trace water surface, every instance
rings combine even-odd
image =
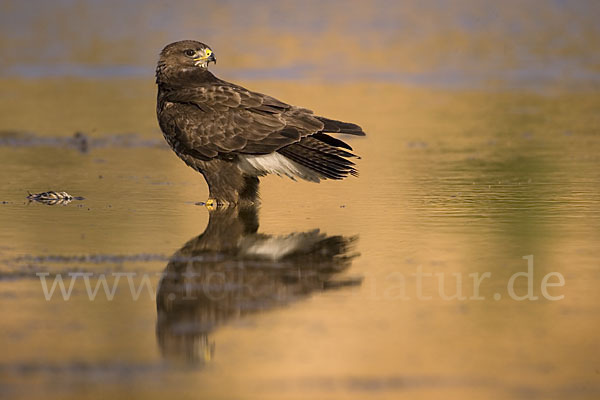
[[[600,116],[597,2],[585,1],[486,2],[482,1],[356,2],[252,2],[252,8],[237,2],[102,2],[5,2],[0,5],[0,280],[0,398],[92,399],[100,397],[152,399],[461,398],[599,398],[600,392],[598,354],[600,260]],[[317,185],[274,177],[262,179],[260,209],[211,213],[199,204],[208,194],[203,178],[183,164],[167,147],[156,123],[153,70],[158,52],[167,42],[194,37],[210,44],[218,56],[217,75],[329,117],[359,123],[369,135],[348,140],[359,156],[360,177]],[[85,199],[54,207],[26,200],[27,194],[60,190]],[[65,301],[58,285],[51,297],[45,294],[59,275],[70,295]],[[110,295],[93,288],[106,277]],[[531,293],[525,276],[531,267]]]
[[[262,207],[248,225],[235,212],[210,225],[208,210],[195,204],[208,196],[204,180],[178,160],[164,145],[152,118],[152,83],[45,81],[6,83],[16,94],[33,85],[38,94],[24,98],[37,113],[4,102],[3,117],[15,131],[3,133],[0,246],[3,357],[0,367],[3,392],[12,397],[93,398],[100,392],[118,397],[249,398],[324,398],[475,396],[505,398],[594,397],[599,393],[597,353],[599,202],[598,188],[599,120],[595,114],[600,98],[591,92],[540,94],[508,92],[428,90],[384,84],[326,85],[255,81],[247,83],[293,103],[307,104],[329,116],[354,121],[367,128],[368,138],[350,140],[360,159],[360,178],[317,185],[272,177],[262,180]],[[49,285],[57,274],[92,273],[91,287],[103,273],[113,285],[115,273],[130,274],[136,286],[145,273],[156,295],[144,289],[134,301],[124,274],[111,302],[102,291],[90,302],[83,279],[76,280],[68,302],[57,293],[47,302],[38,275],[48,272]],[[228,272],[229,280],[214,282],[212,289],[231,295],[229,300],[182,300],[187,282],[180,274],[170,292],[159,292],[160,277],[187,270]],[[309,257],[274,262],[248,258],[240,245],[293,235],[318,237],[307,245]],[[533,300],[516,301],[510,297],[506,286],[513,273],[527,271],[528,255],[534,256]],[[26,202],[25,194],[53,189],[85,197],[63,207]],[[548,295],[565,297],[556,301],[546,299],[540,290],[543,277],[553,271],[564,276],[564,287],[549,287]],[[314,259],[318,241],[334,238],[353,241],[344,247],[326,247],[330,260]],[[90,143],[86,153],[64,143],[76,129],[89,133]],[[91,101],[64,109],[61,97],[77,92],[83,84]],[[489,274],[476,295],[470,273]],[[527,294],[526,279],[516,280],[515,293],[520,296]],[[115,133],[130,130],[138,135],[125,144]],[[462,297],[455,299],[457,274],[462,280]],[[439,275],[417,279],[417,273],[442,275],[444,290],[439,289]],[[51,88],[64,88],[56,101],[51,101]],[[201,276],[192,288],[203,293]],[[115,109],[132,111],[106,118]],[[105,104],[104,96],[112,96],[118,104]],[[62,122],[44,126],[53,116]],[[243,286],[261,290],[247,294]]]

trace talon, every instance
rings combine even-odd
[[[212,211],[216,210],[219,206],[219,204],[217,200],[215,199],[209,198],[205,203],[206,208],[210,211]]]
[[[224,200],[215,199],[213,198],[209,198],[204,204],[209,211],[212,211],[226,209],[234,204]]]

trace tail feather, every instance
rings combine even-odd
[[[303,138],[300,142],[286,146],[278,150],[280,154],[297,163],[319,174],[322,178],[337,179],[343,179],[349,175],[358,176],[358,171],[354,168],[355,164],[347,158],[355,158],[357,156],[341,148],[345,148],[349,147],[343,142],[321,133]],[[338,146],[331,144],[333,143],[339,144]]]
[[[355,124],[326,118],[318,116],[317,118],[324,124],[323,132],[340,133],[362,136],[365,136],[365,132],[363,131],[361,127]]]
[[[354,163],[345,158],[358,158],[354,154],[336,147],[330,145],[324,142],[318,140],[313,137],[307,137],[299,142],[298,145],[308,148],[320,151],[322,153],[332,156],[336,156],[341,159],[340,161],[346,165],[354,165]]]
[[[335,168],[328,164],[317,160],[310,156],[306,150],[299,146],[292,145],[278,150],[278,152],[293,161],[319,174],[321,179],[330,179],[339,180],[344,178],[347,174],[340,173]]]
[[[312,137],[319,140],[332,146],[345,148],[345,149],[349,150],[353,150],[351,146],[339,139],[333,137],[321,132],[318,133],[313,135],[312,136]]]

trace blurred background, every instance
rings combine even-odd
[[[597,336],[600,329],[600,247],[600,0],[228,1],[0,0],[0,397],[75,399],[118,398],[243,399],[484,398],[497,399],[600,398]],[[209,68],[220,78],[316,111],[319,115],[360,124],[368,134],[365,138],[344,138],[362,158],[357,161],[360,177],[317,185],[272,177],[261,179],[262,205],[257,216],[212,218],[200,203],[209,195],[203,177],[184,165],[168,148],[156,121],[154,70],[159,52],[167,43],[192,38],[211,45],[219,62]],[[222,249],[282,237],[305,237],[332,257],[299,257],[284,268],[266,262],[247,270],[243,260],[233,259],[234,270],[266,291],[264,298],[217,302],[172,302],[172,294],[181,292],[182,257],[195,257],[193,267],[203,270],[222,269]],[[176,272],[161,292],[132,299],[126,279],[118,283],[115,298],[90,301],[83,281],[74,282],[71,300],[45,300],[36,272],[49,273],[49,279],[75,271],[109,275],[115,272],[147,274],[155,290],[163,273]],[[534,288],[538,301],[517,301],[507,297],[507,282],[514,273],[525,271],[527,255],[535,256]],[[64,191],[86,199],[55,207],[26,201],[27,192]],[[491,273],[480,287],[485,300],[442,298],[456,292],[456,275],[461,276],[465,296],[473,294],[472,274]],[[566,284],[549,290],[565,299],[551,302],[539,293],[545,273],[562,273]],[[444,283],[429,279],[422,290],[433,297],[426,302],[415,297],[415,271],[446,276]],[[207,265],[197,253],[206,250],[215,260]],[[517,292],[528,290],[521,279]]]
[[[2,1],[0,17],[0,76],[25,78],[73,76],[91,78],[139,78],[152,75],[158,52],[165,44],[182,39],[196,39],[211,45],[218,55],[218,71],[229,77],[240,79],[314,79],[326,81],[353,81],[364,80],[450,87],[479,86],[486,84],[537,87],[548,84],[581,85],[597,84],[600,70],[600,26],[597,22],[600,6],[599,2],[582,0],[480,1],[476,0],[374,1],[228,1],[93,1],[56,0],[52,1]]]

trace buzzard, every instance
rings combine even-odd
[[[328,134],[339,133],[362,136],[366,135],[360,126],[315,115],[311,110],[287,104],[270,96],[252,91],[217,78],[207,68],[211,61],[216,63],[215,55],[210,47],[197,41],[186,40],[169,44],[162,51],[156,68],[157,98],[157,115],[160,126],[166,140],[178,156],[188,165],[203,175],[209,187],[207,206],[214,207],[253,203],[258,196],[258,177],[271,173],[316,182],[325,179],[341,179],[358,173],[351,158],[356,158],[348,144]]]

